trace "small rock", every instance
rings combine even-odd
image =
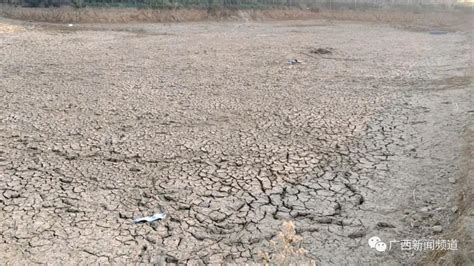
[[[417,228],[421,226],[421,225],[420,221],[415,220],[411,222],[411,226]]]
[[[443,231],[443,227],[440,225],[435,225],[437,226],[433,226],[432,229],[434,233],[441,233]]]
[[[421,219],[424,220],[431,218],[435,215],[434,214],[430,212],[426,213],[425,213],[421,215]]]
[[[156,244],[156,240],[149,236],[147,236],[146,239],[147,241],[153,244]]]
[[[76,154],[68,154],[70,155],[66,155],[65,158],[70,161],[73,160],[74,160],[78,159],[78,155]]]
[[[383,228],[395,228],[395,226],[389,223],[385,222],[378,222],[377,225],[378,227]]]
[[[420,221],[424,219],[422,217],[419,213],[415,213],[417,214],[414,214],[411,216],[412,220],[416,221]]]
[[[78,209],[74,208],[70,207],[72,208],[68,208],[64,211],[66,212],[71,213],[77,213],[82,212]]]
[[[73,179],[72,181],[72,178],[62,177],[58,179],[63,183],[68,183],[66,184],[72,183]]]
[[[429,212],[430,208],[428,207],[423,207],[419,210],[422,212]]]
[[[452,207],[451,210],[453,213],[457,213],[458,211],[458,207]]]
[[[360,230],[349,234],[348,237],[351,238],[360,238],[365,236],[366,234],[366,232],[364,230]]]
[[[20,194],[16,192],[11,190],[7,190],[7,191],[3,193],[5,194],[3,194],[5,198],[9,199],[13,199],[21,197],[20,196]]]
[[[119,218],[124,219],[131,219],[132,217],[133,216],[122,212],[119,212]]]
[[[218,211],[214,211],[210,213],[209,216],[210,219],[215,222],[221,222],[225,220],[226,219],[226,215],[223,213]]]
[[[448,181],[453,184],[456,183],[456,179],[452,177],[451,177],[447,179],[449,180]]]
[[[310,53],[322,55],[320,54],[332,54],[332,50],[334,49],[330,48],[316,48],[318,49],[314,49],[310,50]]]
[[[139,172],[142,170],[140,168],[133,166],[129,168],[129,171],[134,172]]]

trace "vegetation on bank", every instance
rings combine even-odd
[[[27,7],[50,7],[71,6],[76,8],[93,7],[123,7],[163,9],[170,8],[203,8],[207,9],[212,8],[220,8],[259,9],[273,7],[281,8],[284,7],[294,7],[310,9],[350,9],[354,10],[367,9],[405,9],[414,10],[435,9],[458,6],[458,0],[426,0],[424,1],[412,0],[313,0],[0,0],[0,3],[16,6]]]

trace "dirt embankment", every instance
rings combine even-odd
[[[474,177],[474,124],[472,123],[466,126],[464,133],[464,143],[459,165],[461,169],[459,189],[459,205],[458,216],[445,236],[446,239],[456,239],[461,243],[460,252],[452,253],[445,251],[436,251],[428,255],[422,260],[422,264],[429,265],[470,265],[474,264]]]
[[[211,20],[252,21],[286,20],[324,19],[333,20],[362,21],[366,22],[387,23],[392,25],[413,27],[417,29],[438,28],[455,30],[461,27],[465,28],[470,25],[472,14],[466,11],[454,10],[442,10],[435,12],[412,12],[404,10],[339,10],[295,9],[248,9],[244,10],[232,9],[213,9],[209,10],[192,8],[170,9],[147,9],[125,8],[85,8],[77,9],[68,7],[56,8],[25,8],[0,5],[0,15],[9,18],[32,21],[60,23],[117,23],[140,22],[187,22]]]

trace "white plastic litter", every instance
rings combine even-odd
[[[150,223],[155,221],[164,219],[166,216],[166,214],[162,213],[158,213],[151,216],[142,217],[140,218],[134,219],[134,222],[135,224],[140,223],[146,223],[146,222]]]
[[[291,65],[293,65],[301,63],[301,62],[296,59],[291,59],[293,60],[288,60],[288,64]]]
[[[72,24],[68,24],[69,27],[72,27],[74,25]]]

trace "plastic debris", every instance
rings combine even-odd
[[[151,216],[142,217],[140,218],[134,219],[134,223],[136,224],[143,223],[150,223],[159,220],[163,220],[166,216],[166,214],[162,213],[158,213]]]
[[[72,24],[68,24],[69,27],[72,27],[74,25]]]
[[[296,59],[291,59],[293,60],[289,60],[288,63],[288,64],[293,65],[298,64],[301,62]]]

